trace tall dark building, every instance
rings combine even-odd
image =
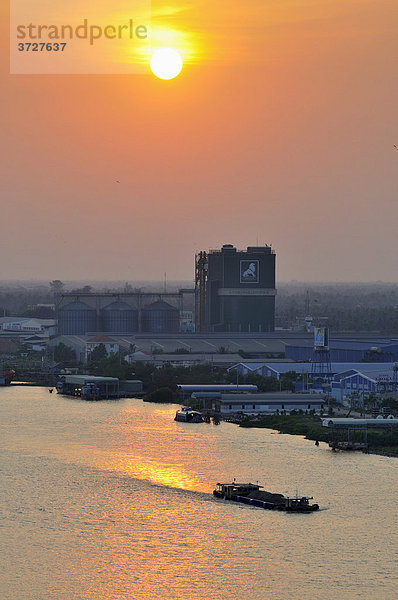
[[[207,262],[204,267],[207,271],[206,275],[205,298],[205,323],[203,328],[208,331],[243,332],[269,332],[274,330],[275,302],[275,254],[270,246],[248,247],[246,251],[240,251],[230,244],[226,244],[219,250],[212,250],[207,255]]]

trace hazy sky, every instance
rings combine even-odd
[[[42,76],[8,75],[8,9],[1,7],[1,260],[0,278],[80,279],[162,279],[165,270],[169,280],[193,278],[194,252],[230,243],[240,246],[271,242],[277,254],[278,280],[398,280],[397,190],[398,172],[397,72],[398,28],[397,0],[229,0],[180,2],[153,0],[154,26],[171,31],[168,41],[188,59],[180,77],[167,83],[149,75],[100,75]]]

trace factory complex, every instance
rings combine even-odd
[[[195,258],[195,286],[190,289],[181,289],[175,292],[143,292],[139,290],[126,293],[64,293],[59,299],[57,306],[58,335],[87,335],[95,333],[122,334],[127,335],[137,333],[166,334],[216,332],[261,333],[274,331],[275,315],[275,254],[270,246],[250,247],[245,250],[237,250],[234,246],[226,244],[220,250],[202,251]]]
[[[243,251],[230,244],[225,244],[219,249],[200,251],[195,257],[194,285],[190,288],[158,291],[148,291],[128,289],[122,292],[91,292],[90,288],[58,294],[54,319],[7,317],[0,318],[0,352],[23,350],[45,352],[61,344],[73,350],[77,361],[82,364],[89,362],[99,346],[109,356],[121,353],[127,363],[150,362],[159,367],[165,364],[184,366],[208,363],[236,373],[237,380],[249,374],[275,378],[280,381],[287,372],[296,372],[295,392],[307,395],[319,393],[327,394],[342,402],[349,396],[398,391],[398,340],[365,334],[331,336],[327,327],[321,326],[299,332],[275,329],[275,280],[276,256],[271,246],[249,246]],[[225,412],[236,408],[231,400]],[[263,410],[256,401],[254,411]]]
[[[323,343],[314,342],[312,332],[275,331],[275,307],[276,289],[275,282],[276,256],[271,246],[248,246],[244,251],[225,243],[221,248],[198,252],[195,258],[195,283],[193,287],[172,292],[146,292],[139,290],[121,293],[64,293],[58,299],[56,309],[57,335],[50,344],[62,342],[74,349],[78,359],[85,362],[97,345],[104,344],[108,354],[120,351],[128,352],[129,360],[152,361],[159,365],[168,362],[187,365],[199,362],[209,362],[230,367],[242,361],[286,361],[318,364],[325,375],[328,370],[328,363],[365,362],[390,363],[398,360],[398,340],[360,335],[354,337],[341,335],[337,338],[329,338],[329,332]]]

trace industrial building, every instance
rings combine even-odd
[[[331,395],[338,401],[342,401],[347,397],[368,395],[369,394],[379,394],[396,393],[398,390],[398,367],[397,363],[385,363],[379,364],[377,369],[375,363],[372,370],[368,368],[369,364],[364,363],[359,365],[357,369],[352,369],[336,374],[331,382]]]
[[[365,394],[394,392],[398,391],[398,365],[394,363],[360,363],[331,363],[330,395],[334,397],[337,402],[343,402],[347,397]],[[313,363],[247,363],[241,362],[230,367],[228,371],[235,371],[240,375],[244,376],[251,373],[268,377],[274,377],[280,380],[286,372],[293,371],[302,377],[302,381],[295,384],[296,391],[305,391],[313,385],[308,382],[317,378]]]
[[[324,408],[324,400],[322,396],[317,394],[296,394],[284,392],[280,393],[242,394],[222,394],[219,403],[221,415],[227,416],[238,413],[251,414],[262,414],[289,413],[293,411],[300,410],[305,412],[314,411],[319,414]]]
[[[19,336],[30,335],[36,334],[47,338],[55,335],[56,327],[56,319],[47,319],[23,317],[0,317],[0,332],[6,334],[8,333]]]
[[[274,377],[279,380],[286,372],[293,371],[300,375],[305,375],[318,374],[314,370],[314,363],[308,362],[299,362],[295,363],[291,362],[240,362],[228,368],[228,371],[238,371],[239,375],[246,375],[249,373],[254,373],[266,377]],[[333,381],[337,381],[344,377],[348,377],[356,373],[360,372],[370,377],[376,378],[383,374],[389,373],[392,376],[395,363],[366,363],[358,362],[352,363],[336,362],[332,362],[330,366]]]
[[[327,418],[322,420],[322,426],[334,429],[348,429],[375,428],[379,429],[382,428],[389,429],[398,427],[398,419],[389,416],[388,418],[364,418],[360,419],[356,418]]]
[[[58,323],[58,334],[71,336],[104,333],[126,335],[137,333],[170,334],[201,332],[214,332],[265,333],[274,331],[275,311],[275,254],[270,246],[253,246],[240,251],[228,243],[219,250],[202,251],[196,256],[195,271],[195,288],[180,290],[174,293],[145,293],[140,291],[119,293],[66,293],[61,296],[56,308]]]
[[[193,302],[194,289],[189,290],[181,290],[175,293],[145,293],[141,292],[121,293],[67,293],[63,294],[57,306],[58,328],[58,335],[77,336],[98,333],[105,333],[123,335],[129,335],[137,333],[145,333],[162,334],[166,333],[177,334],[182,326],[185,330],[189,331],[189,321],[192,325],[191,333],[193,329],[193,312],[185,309]],[[191,301],[186,302],[189,297]]]
[[[357,362],[361,361],[378,362],[389,362],[398,360],[398,340],[368,340],[330,339],[328,343],[329,349],[330,361],[335,362]],[[287,344],[285,350],[286,358],[295,361],[313,361],[314,347],[313,341],[304,341],[297,344]]]
[[[201,251],[196,258],[196,315],[197,331],[220,332],[270,332],[274,330],[275,314],[275,254],[270,246],[257,246],[249,247],[245,250],[237,250],[232,244],[226,244],[219,250],[211,250],[207,253]]]
[[[221,398],[223,393],[233,393],[237,394],[248,393],[255,393],[259,390],[256,385],[245,385],[223,384],[177,384],[177,392],[180,398],[184,400],[188,398],[198,399],[211,398]]]

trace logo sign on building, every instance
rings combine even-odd
[[[259,260],[240,260],[240,283],[259,283]]]
[[[328,328],[322,327],[315,327],[314,330],[314,347],[317,348],[324,348],[328,347],[329,341],[329,332]]]

